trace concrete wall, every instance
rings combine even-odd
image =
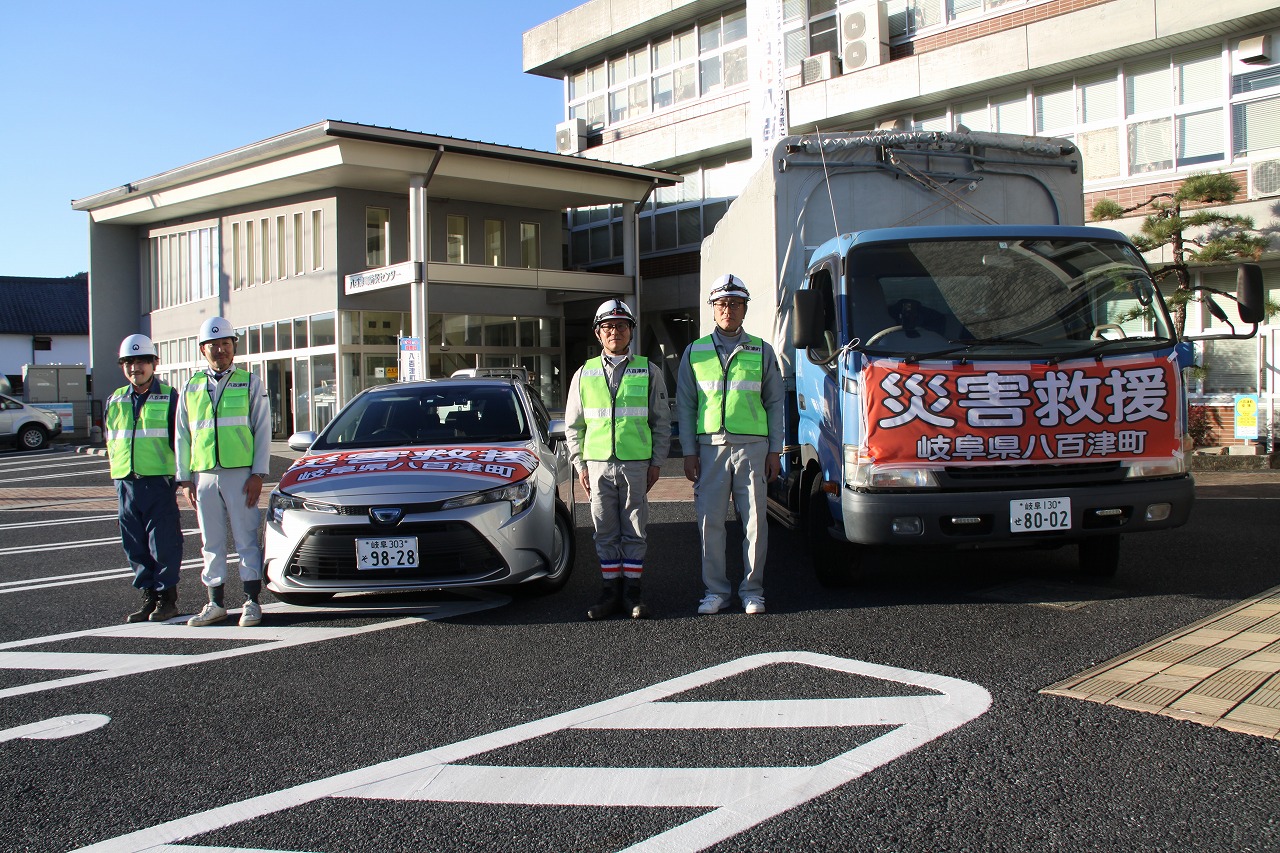
[[[143,246],[134,227],[128,226],[98,224],[91,220],[89,231],[90,266],[89,295],[90,336],[88,371],[101,380],[93,382],[93,399],[104,402],[118,384],[115,380],[121,376],[116,365],[120,343],[127,335],[140,332],[152,334],[148,324],[140,321],[140,269]]]

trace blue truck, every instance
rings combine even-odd
[[[868,549],[1077,546],[1081,572],[1104,577],[1117,571],[1122,536],[1184,525],[1194,502],[1183,369],[1191,365],[1191,344],[1176,333],[1163,296],[1141,254],[1117,231],[1083,225],[1082,158],[1070,140],[970,132],[877,131],[780,139],[701,247],[703,286],[725,272],[741,276],[753,290],[745,328],[775,345],[788,392],[782,476],[769,487],[770,517],[805,532],[819,581],[832,586],[853,582]],[[1237,293],[1202,292],[1210,311],[1230,325],[1230,333],[1210,337],[1252,337],[1262,316],[1262,284],[1257,266],[1241,265]],[[710,328],[713,318],[705,307],[700,328]]]

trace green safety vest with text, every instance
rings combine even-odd
[[[742,435],[768,436],[768,425],[761,394],[763,375],[763,344],[760,338],[749,335],[730,357],[727,367],[722,365],[712,336],[708,335],[690,345],[690,361],[698,391],[698,414],[697,433],[702,434],[715,434],[723,427],[726,432]]]
[[[142,404],[136,418],[131,397],[131,385],[116,390],[108,400],[105,419],[107,448],[110,462],[110,476],[114,479],[123,479],[135,474],[142,476],[174,476],[176,471],[175,454],[170,444],[169,411],[173,398],[173,389],[156,379],[151,392]]]
[[[652,435],[649,423],[649,364],[647,358],[637,356],[625,367],[615,395],[611,394],[602,358],[598,357],[586,361],[580,374],[579,389],[586,427],[582,450],[583,459],[594,461],[607,461],[613,458],[624,461],[649,460],[652,456]]]
[[[184,393],[187,410],[191,446],[190,470],[195,472],[212,470],[216,467],[229,468],[252,467],[254,452],[253,437],[249,422],[250,399],[249,394],[250,373],[242,369],[235,369],[223,390],[215,410],[206,385],[207,373],[196,374],[187,385]]]

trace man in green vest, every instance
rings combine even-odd
[[[785,389],[774,351],[770,344],[742,329],[751,294],[739,278],[730,274],[719,277],[710,291],[708,303],[713,306],[715,326],[711,334],[694,342],[684,351],[677,375],[676,410],[686,478],[694,483],[695,506],[702,542],[702,572],[706,592],[697,609],[700,614],[715,614],[729,605],[732,599],[732,588],[727,575],[725,522],[730,495],[744,531],[743,553],[744,574],[737,591],[747,615],[764,613],[763,575],[767,546],[766,484],[778,477],[783,442]]]
[[[110,474],[116,485],[122,545],[134,571],[133,586],[142,592],[142,607],[127,616],[125,622],[166,621],[178,615],[177,596],[183,545],[179,511],[175,498],[175,425],[178,398],[174,390],[154,376],[158,360],[154,344],[146,335],[134,334],[122,340],[118,359],[128,384],[116,390],[107,401],[105,416],[107,450],[110,462]]]
[[[203,579],[210,599],[201,612],[187,621],[191,627],[218,623],[228,617],[223,594],[227,570],[227,520],[240,559],[239,572],[246,598],[238,625],[251,626],[261,623],[262,551],[259,541],[260,512],[258,506],[264,478],[270,471],[271,420],[268,401],[260,377],[235,367],[236,337],[232,324],[218,316],[202,323],[197,342],[209,368],[194,375],[185,387],[177,421],[177,477],[196,513],[202,537]]]
[[[631,618],[647,618],[649,611],[641,596],[648,513],[647,491],[656,483],[670,443],[670,403],[661,371],[644,357],[630,354],[635,317],[625,303],[614,298],[599,306],[592,328],[602,348],[602,355],[588,360],[572,377],[566,404],[566,435],[569,457],[590,500],[594,539],[603,577],[603,590],[599,602],[588,610],[590,620],[604,619],[626,609]]]

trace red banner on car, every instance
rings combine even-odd
[[[530,475],[538,465],[537,456],[525,448],[497,447],[468,445],[453,447],[400,448],[389,450],[355,450],[304,456],[295,462],[280,480],[279,488],[285,490],[296,484],[356,474],[386,473],[397,474],[444,473],[493,480],[495,486],[520,480]]]
[[[879,464],[900,463],[946,465],[1095,462],[1114,459],[1169,458],[1183,453],[1179,376],[1174,359],[1144,356],[1047,364],[993,362],[958,365],[947,363],[909,363],[893,359],[869,359],[862,373],[863,416],[866,427],[862,456]]]

